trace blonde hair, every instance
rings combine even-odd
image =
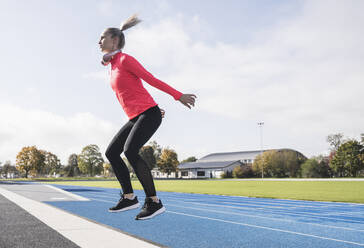
[[[140,22],[142,21],[137,16],[137,14],[134,14],[125,21],[120,27],[120,29],[118,28],[107,28],[104,33],[106,33],[110,34],[112,38],[115,37],[119,37],[118,49],[122,49],[125,45],[125,37],[123,31],[124,31],[136,25]]]

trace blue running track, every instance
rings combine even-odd
[[[114,205],[120,198],[118,189],[91,187],[52,185],[56,187],[87,198],[92,201],[58,201],[46,203],[75,214],[119,229],[127,233],[170,247],[182,248],[189,247],[214,247],[218,248],[227,247],[247,247],[251,248],[280,247],[308,248],[313,247],[341,248],[346,247],[364,247],[364,204],[328,202],[320,202],[258,198],[166,192],[159,191],[158,195],[166,208],[166,212],[152,219],[141,221],[137,221],[133,218],[139,213],[140,209],[116,213],[108,213],[108,208]],[[133,190],[142,206],[144,202],[144,192],[140,190]]]

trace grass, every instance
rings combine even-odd
[[[345,202],[360,203],[364,203],[364,181],[239,181],[229,180],[230,181],[220,180],[154,180],[157,191],[181,192],[192,193],[226,195],[273,198],[302,200],[323,201]],[[57,184],[86,186],[115,188],[120,188],[118,181],[93,181],[57,181],[51,182]],[[144,190],[138,180],[134,180],[132,183],[133,188],[137,190]]]

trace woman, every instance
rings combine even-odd
[[[133,193],[129,172],[126,165],[119,155],[123,152],[130,163],[143,187],[144,191],[146,195],[145,202],[141,211],[136,217],[137,220],[149,219],[165,211],[165,207],[157,196],[152,175],[146,163],[139,155],[139,150],[151,137],[159,127],[164,116],[164,111],[159,108],[157,104],[141,83],[141,79],[153,86],[169,94],[189,108],[194,105],[196,96],[192,94],[184,94],[178,91],[156,78],[146,70],[143,67],[135,58],[121,51],[125,44],[125,39],[123,31],[137,24],[141,21],[135,15],[131,17],[120,28],[107,28],[102,34],[99,43],[102,52],[105,53],[102,60],[103,65],[111,64],[111,86],[129,119],[129,120],[114,137],[106,150],[105,155],[110,162],[123,191],[121,198],[115,206],[109,209],[110,212],[115,212],[138,208],[140,205],[136,197]]]

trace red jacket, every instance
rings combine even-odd
[[[111,86],[115,93],[117,98],[122,106],[129,119],[132,119],[141,113],[157,104],[148,92],[143,86],[141,79],[154,87],[159,89],[173,96],[175,100],[180,99],[182,93],[169,86],[169,85],[156,78],[150,73],[133,57],[124,53],[120,52],[115,54],[110,62],[111,64]]]

